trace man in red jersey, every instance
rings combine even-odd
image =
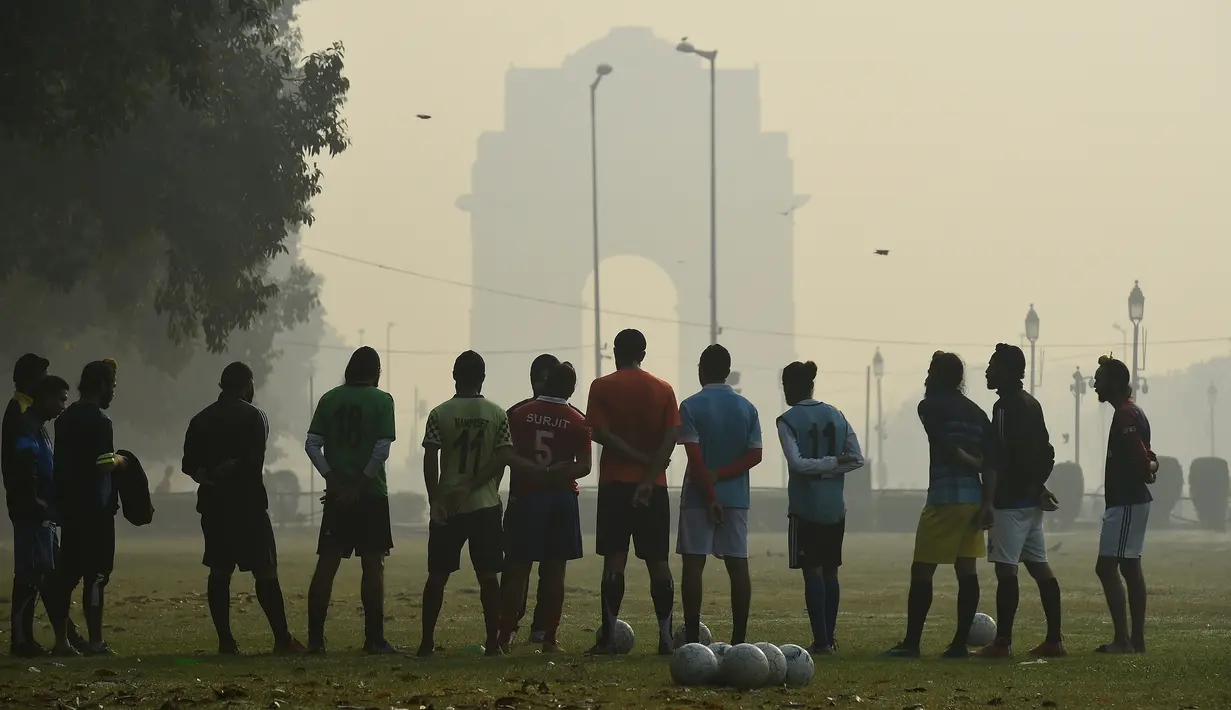
[[[503,607],[500,644],[507,649],[525,606],[528,581],[533,563],[538,561],[541,581],[538,603],[543,623],[543,653],[559,651],[556,635],[563,606],[566,562],[583,557],[577,479],[589,474],[591,466],[591,436],[583,414],[567,403],[576,387],[576,372],[570,363],[560,363],[550,369],[541,395],[514,408],[509,415],[510,431],[516,453],[547,468],[545,473],[537,474],[511,467],[509,499],[505,514],[506,558],[501,587]]]
[[[625,588],[624,574],[631,540],[637,557],[645,561],[650,578],[650,590],[659,629],[659,655],[672,654],[672,613],[674,598],[674,582],[669,564],[671,515],[665,471],[678,437],[680,418],[676,395],[669,384],[642,369],[647,344],[643,333],[629,329],[621,331],[614,340],[616,371],[592,382],[586,416],[594,439],[603,447],[599,465],[596,543],[597,553],[604,558],[601,598],[602,622],[597,641],[590,654],[613,654],[612,634],[617,623]]]

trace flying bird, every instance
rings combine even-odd
[[[431,118],[431,116],[426,114],[416,114],[417,118],[425,120]]]
[[[682,42],[686,42],[688,39],[688,37],[687,36],[683,36],[680,41]]]
[[[1064,444],[1068,444],[1070,440],[1070,435],[1067,433],[1062,434]]]
[[[876,249],[874,252],[875,255],[882,256],[889,256],[889,249]]]

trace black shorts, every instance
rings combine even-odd
[[[115,532],[115,519],[113,515],[105,515],[88,520],[77,520],[60,527],[60,560],[62,569],[72,580],[77,580],[86,575],[107,576],[113,571],[116,545]]]
[[[453,516],[446,524],[441,525],[433,521],[429,525],[428,558],[428,571],[433,574],[449,574],[460,569],[462,546],[468,544],[471,563],[477,573],[498,573],[502,571],[504,558],[502,515],[501,507],[497,505]]]
[[[583,549],[578,499],[578,495],[571,490],[535,491],[510,498],[504,517],[505,552],[508,560],[521,562],[564,561],[576,560],[583,556]]]
[[[790,515],[788,533],[789,569],[821,568],[836,569],[842,565],[842,550],[845,528],[845,518],[836,523],[827,524],[810,521]]]
[[[201,563],[212,570],[231,571],[237,568],[242,572],[265,573],[277,570],[277,554],[275,538],[271,522],[267,512],[263,510],[249,512],[229,510],[219,510],[201,514],[201,526],[204,537],[204,553]]]
[[[387,556],[393,547],[389,503],[387,497],[363,498],[348,504],[340,504],[327,498],[324,504],[317,551],[318,555],[328,553],[340,553],[343,558],[348,558],[355,554],[361,557],[376,555]]]
[[[601,556],[624,555],[628,553],[631,539],[637,558],[650,562],[668,561],[670,554],[671,517],[669,495],[666,487],[654,486],[647,506],[633,506],[633,498],[638,484],[618,482],[603,484],[598,487],[596,553]]]

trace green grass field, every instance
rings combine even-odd
[[[270,638],[249,578],[237,576],[232,616],[236,635],[249,657],[221,659],[211,655],[216,645],[205,604],[199,540],[164,542],[123,540],[109,592],[109,640],[119,655],[113,659],[0,661],[0,706],[26,708],[148,707],[359,708],[715,708],[840,707],[863,708],[1231,708],[1231,539],[1194,533],[1153,534],[1148,541],[1147,577],[1151,587],[1148,655],[1101,658],[1090,650],[1111,637],[1101,594],[1093,569],[1095,542],[1092,532],[1052,535],[1053,561],[1063,586],[1069,659],[1025,665],[1024,651],[1042,638],[1043,618],[1032,584],[1024,580],[1017,630],[1019,658],[1009,662],[943,661],[935,659],[952,633],[956,585],[945,571],[938,572],[935,602],[925,637],[925,660],[885,661],[874,656],[901,638],[911,540],[908,536],[847,536],[840,628],[841,655],[818,659],[816,679],[804,689],[767,689],[743,694],[719,688],[687,689],[671,685],[666,662],[642,642],[631,656],[597,659],[583,657],[598,617],[598,562],[593,556],[572,565],[561,641],[569,653],[546,658],[527,645],[500,659],[484,659],[465,649],[482,641],[482,625],[474,576],[460,572],[451,583],[437,637],[447,650],[437,658],[365,657],[357,650],[362,631],[357,562],[346,565],[338,579],[328,631],[331,652],[326,656],[285,659],[268,656]],[[808,635],[800,579],[786,568],[784,536],[758,536],[753,541],[754,596],[750,638],[806,644]],[[419,597],[425,564],[424,540],[401,540],[388,564],[387,593],[388,636],[392,642],[412,651],[419,641]],[[313,564],[312,539],[280,534],[281,575],[294,629],[303,637],[306,588]],[[654,624],[644,567],[630,568],[623,616],[643,639],[653,638]],[[720,640],[729,632],[725,572],[711,562],[704,618]],[[994,615],[994,581],[989,565],[981,566],[983,610]],[[11,551],[0,552],[0,567],[11,569]],[[40,640],[50,641],[40,616]],[[7,598],[3,642],[7,648]]]

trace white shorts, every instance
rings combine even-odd
[[[1022,562],[1046,563],[1047,559],[1043,528],[1043,511],[1039,506],[1030,508],[994,510],[994,519],[992,528],[988,532],[987,550],[989,562],[1016,565]]]
[[[1103,514],[1098,556],[1122,559],[1139,559],[1142,555],[1150,508],[1150,503],[1108,507]]]
[[[676,554],[713,556],[719,558],[748,558],[748,509],[728,508],[724,509],[724,520],[722,525],[715,525],[710,522],[706,508],[681,508],[679,512]]]

